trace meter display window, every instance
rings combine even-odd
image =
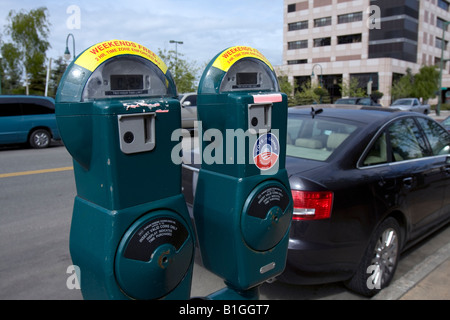
[[[254,72],[255,73],[245,73],[241,72],[236,74],[236,86],[233,87],[239,88],[244,86],[248,86],[250,88],[255,87],[259,87],[258,80],[258,73]]]
[[[150,96],[169,96],[173,95],[166,77],[164,73],[155,65],[151,62],[143,58],[136,56],[121,56],[110,59],[95,70],[90,77],[83,92],[83,101],[95,100],[98,99],[137,96],[143,97]]]
[[[256,59],[250,58],[241,60],[234,64],[223,78],[220,88],[220,92],[242,91],[249,90],[279,91],[278,82],[273,71],[264,63]]]
[[[110,79],[111,85],[111,90],[113,91],[136,90],[144,90],[144,86],[143,75],[111,75]]]

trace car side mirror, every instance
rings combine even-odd
[[[186,101],[184,102],[183,102],[182,106],[185,107],[191,106],[191,102],[190,101]]]

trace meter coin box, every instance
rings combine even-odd
[[[287,115],[287,96],[280,93],[278,82],[272,66],[259,51],[248,47],[232,47],[218,54],[209,64],[203,74],[198,88],[198,116],[202,129],[200,143],[203,160],[198,179],[194,207],[194,215],[203,264],[211,271],[224,279],[228,287],[238,292],[251,290],[263,282],[279,275],[285,268],[293,203],[285,163]],[[223,155],[222,159],[217,155]]]
[[[188,299],[190,295],[195,244],[192,227],[184,198],[181,192],[181,167],[171,160],[171,151],[175,145],[171,140],[172,131],[181,126],[180,104],[172,77],[163,61],[147,48],[131,41],[113,40],[95,45],[83,52],[68,68],[61,81],[56,98],[56,116],[61,135],[67,149],[73,158],[77,194],[74,205],[70,236],[70,250],[73,263],[79,267],[82,294],[85,299]]]

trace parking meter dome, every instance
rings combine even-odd
[[[153,96],[159,96],[163,97],[170,96],[176,96],[176,90],[174,86],[170,86],[166,75],[155,65],[149,61],[143,58],[134,56],[126,56],[124,57],[116,57],[109,60],[97,68],[90,77],[83,91],[82,97],[82,101],[88,101],[100,99],[134,96],[144,97]]]
[[[257,50],[249,47],[242,46],[238,46],[224,50],[214,58],[207,67],[204,72],[200,81],[198,94],[215,94],[228,92],[251,91],[260,91],[279,92],[279,86],[277,78],[273,68],[269,61]]]

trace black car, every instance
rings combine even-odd
[[[450,132],[450,117],[447,117],[442,123],[442,124],[445,128],[446,129]]]
[[[294,200],[294,216],[291,229],[287,267],[280,280],[298,284],[314,284],[344,280],[349,288],[365,296],[372,296],[389,284],[396,270],[400,253],[450,219],[450,134],[429,117],[385,110],[349,110],[327,109],[313,118],[307,110],[290,108],[288,124],[287,166]]]
[[[337,100],[336,100],[335,104],[338,105],[352,105],[371,106],[382,106],[369,97],[352,97],[350,98],[341,98]]]
[[[400,253],[450,220],[450,134],[439,124],[427,116],[370,107],[375,110],[324,109],[321,113],[302,108],[289,108],[286,166],[289,176],[294,202],[294,215],[291,227],[287,265],[279,280],[295,284],[315,284],[342,281],[352,290],[366,296],[372,296],[389,284],[396,270]],[[193,202],[191,191],[195,185],[196,172],[184,165],[183,174],[183,187],[188,204]]]

